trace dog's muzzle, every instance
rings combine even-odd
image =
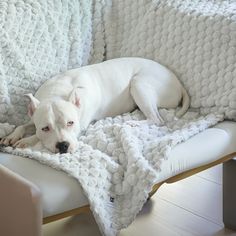
[[[64,142],[59,142],[56,144],[56,148],[59,149],[60,154],[65,153],[67,153],[67,151],[69,147],[70,143],[69,145],[69,142],[63,141]]]

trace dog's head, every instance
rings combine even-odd
[[[80,101],[75,88],[71,93],[68,100],[57,99],[53,100],[45,100],[41,102],[35,98],[32,94],[25,95],[30,98],[30,103],[28,107],[28,114],[31,118],[35,125],[36,129],[36,135],[38,138],[46,148],[55,153],[73,153],[77,149],[78,143],[77,138],[80,132],[80,125],[79,121],[80,111]]]

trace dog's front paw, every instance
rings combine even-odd
[[[24,133],[24,128],[23,130],[22,126],[17,127],[14,131],[14,132],[7,136],[1,139],[0,144],[7,145],[5,146],[13,145],[19,140],[23,137]]]
[[[29,145],[26,141],[25,143],[25,138],[19,140],[12,146],[15,148],[25,148],[29,146]]]
[[[22,138],[23,137],[17,136],[15,136],[14,133],[13,131],[13,133],[9,135],[4,138],[1,139],[0,144],[7,146],[12,145],[14,145],[18,140]]]
[[[13,146],[13,147],[18,148],[26,148],[32,146],[33,146],[37,143],[38,139],[37,139],[36,135],[34,135],[29,137],[23,138],[21,139],[16,142]]]

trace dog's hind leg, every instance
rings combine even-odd
[[[165,122],[164,121],[159,113],[157,105],[157,100],[158,98],[155,90],[152,86],[152,85],[147,83],[143,83],[143,79],[138,80],[140,78],[136,77],[131,80],[130,87],[130,92],[136,104],[146,117],[151,120],[158,124],[162,124]]]
[[[31,121],[27,123],[27,124],[19,126],[9,135],[1,139],[0,144],[6,145],[6,146],[10,145],[14,145],[18,140],[22,139],[24,135],[28,133],[32,133],[35,128],[34,123]]]

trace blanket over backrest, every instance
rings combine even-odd
[[[45,80],[58,73],[72,68],[87,64],[90,53],[92,32],[92,0],[78,0],[62,1],[40,0],[36,1],[32,0],[13,0],[11,1],[5,0],[0,1],[0,112],[0,122],[8,121],[10,123],[21,124],[26,122],[27,114],[27,104],[28,100],[22,95],[29,92],[34,93],[37,89]]]
[[[104,0],[103,17],[103,29],[97,28],[103,36],[104,42],[106,46],[104,51],[105,59],[128,56],[138,56],[153,59],[168,67],[175,73],[185,86],[191,98],[191,107],[196,108],[200,108],[201,114],[208,114],[214,112],[225,113],[226,118],[232,119],[236,120],[236,2],[233,0],[209,0],[207,1],[197,0],[114,0]]]
[[[235,0],[212,0],[208,1],[176,0],[105,0],[101,1],[87,0],[57,1],[41,0],[37,1],[3,0],[0,5],[0,118],[0,122],[6,121],[16,124],[25,123],[27,98],[22,97],[24,93],[35,92],[40,85],[47,79],[60,72],[83,65],[117,57],[132,56],[138,56],[153,59],[170,68],[179,78],[188,91],[191,98],[191,107],[200,108],[201,114],[208,114],[214,112],[225,113],[226,118],[236,119],[236,17]]]

